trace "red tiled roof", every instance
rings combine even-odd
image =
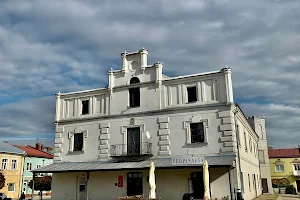
[[[53,155],[49,153],[39,150],[38,150],[35,148],[31,146],[14,145],[13,145],[14,146],[21,149],[25,151],[27,156],[31,157],[35,157],[44,158],[53,159]]]
[[[270,149],[268,150],[269,158],[291,158],[300,157],[300,150],[297,148],[292,148],[288,149]]]

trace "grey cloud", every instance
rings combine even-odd
[[[300,25],[299,1],[261,0],[242,1],[230,0],[219,1],[215,0],[191,1],[170,0],[154,1],[90,1],[63,1],[56,0],[45,6],[44,2],[38,1],[26,2],[6,1],[0,2],[0,73],[6,75],[0,78],[0,94],[5,94],[2,98],[11,98],[21,96],[28,98],[52,95],[56,92],[61,91],[65,92],[105,86],[107,79],[107,70],[111,68],[118,69],[121,63],[120,54],[124,50],[133,51],[143,47],[150,49],[149,64],[159,61],[164,62],[164,73],[171,75],[186,74],[217,70],[227,65],[233,67],[233,78],[235,98],[242,99],[249,99],[262,98],[270,103],[299,106],[300,95],[298,91],[300,80],[297,76],[300,72],[300,39],[299,35]],[[287,115],[286,118],[293,120],[294,116]],[[293,129],[286,126],[287,131]],[[2,105],[3,109],[9,105]],[[259,109],[256,114],[260,115]]]

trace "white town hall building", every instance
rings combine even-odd
[[[148,173],[151,160],[155,163],[156,187],[156,195],[164,200],[181,200],[186,193],[193,193],[195,199],[203,199],[203,188],[202,169],[203,161],[207,159],[209,166],[211,197],[220,199],[224,197],[234,199],[237,191],[241,190],[242,197],[247,200],[252,199],[264,192],[272,192],[265,126],[265,119],[261,117],[246,118],[239,106],[234,103],[232,82],[231,75],[233,71],[229,68],[224,68],[219,71],[173,77],[163,75],[163,64],[159,62],[152,65],[147,64],[148,50],[142,49],[138,52],[122,53],[122,69],[108,71],[108,86],[104,88],[60,94],[56,95],[55,145],[54,164],[33,171],[37,173],[53,173],[52,194],[52,199],[59,200],[116,200],[118,197],[143,194],[147,197],[149,192]]]

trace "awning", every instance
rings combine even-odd
[[[124,170],[133,169],[138,169],[149,168],[151,162],[155,162],[154,163],[157,169],[161,168],[165,168],[192,167],[202,166],[202,164],[185,164],[175,165],[172,162],[172,158],[159,158],[155,159],[151,159],[143,161],[137,162],[115,162],[111,161],[105,162],[98,161],[84,162],[62,162],[54,163],[50,165],[33,170],[31,172],[40,173],[49,173],[70,172],[93,171],[106,171],[119,170],[126,169]],[[212,156],[203,158],[208,161],[210,167],[215,166],[232,166],[234,159],[235,161],[235,156]]]

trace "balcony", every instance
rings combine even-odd
[[[120,144],[110,145],[110,156],[114,158],[122,159],[123,158],[127,160],[129,159],[130,160],[137,158],[142,158],[151,157],[152,155],[152,143],[144,142],[146,143],[130,144]]]

